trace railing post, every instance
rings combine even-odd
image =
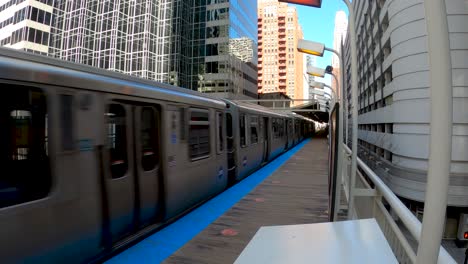
[[[349,13],[349,28],[351,55],[351,70],[352,112],[352,153],[351,168],[349,198],[348,215],[348,219],[353,219],[354,203],[354,191],[356,178],[357,164],[357,150],[358,116],[358,98],[357,100],[358,86],[357,52],[356,39],[355,16],[353,4],[348,0],[342,0],[347,5]]]
[[[348,143],[348,112],[349,110],[347,105],[347,101],[346,90],[344,80],[344,67],[345,69],[343,57],[344,57],[344,51],[343,40],[341,39],[340,60],[340,65],[341,69],[340,76],[341,84],[340,82],[341,91],[340,98],[342,98],[343,110],[343,124],[345,127],[344,141],[347,146]]]
[[[452,82],[452,70],[447,15],[445,0],[425,0],[424,3],[426,18],[429,63],[430,83],[430,103],[431,112],[430,135],[430,147],[427,182],[424,212],[420,242],[418,248],[416,263],[436,263],[438,259],[441,241],[444,228],[444,223],[447,204],[452,147],[452,118],[453,113]]]

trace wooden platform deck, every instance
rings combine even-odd
[[[328,221],[328,150],[326,138],[314,138],[301,149],[282,166],[228,211],[171,256],[163,263],[233,263],[261,226],[300,224],[324,222]]]

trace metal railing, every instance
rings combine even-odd
[[[354,185],[350,184],[351,151],[347,145],[343,144],[344,153],[343,166],[341,181],[343,185],[345,194],[348,201],[350,193],[354,196],[354,208],[351,214],[353,219],[375,218],[388,242],[395,256],[400,263],[416,263],[417,247],[412,247],[405,235],[403,230],[394,219],[395,215],[415,240],[418,244],[421,236],[422,224],[380,178],[380,177],[359,158],[357,160],[357,164],[358,168],[356,177],[356,181]],[[438,259],[438,263],[457,263],[453,259],[441,245]]]

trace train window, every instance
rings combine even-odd
[[[73,115],[73,95],[66,95],[62,94],[60,96],[61,114],[60,112],[61,122],[61,128],[62,150],[66,151],[73,150],[75,146],[74,147],[74,143],[73,130],[74,132],[73,123],[74,122]]]
[[[258,117],[256,116],[251,116],[250,119],[250,133],[251,143],[253,144],[258,143]]]
[[[277,120],[276,118],[272,118],[272,127],[274,138],[278,138],[278,127]]]
[[[226,123],[227,147],[228,151],[232,150],[234,144],[232,122],[232,116],[230,113],[226,113]]]
[[[223,115],[221,112],[217,112],[216,120],[217,124],[217,152],[220,153],[223,151],[224,136],[223,135]]]
[[[50,191],[51,187],[51,174],[48,153],[48,145],[47,132],[48,126],[46,97],[44,93],[39,89],[21,86],[9,85],[0,98],[0,140],[1,150],[0,165],[4,172],[0,174],[0,208],[35,200],[46,197]]]
[[[278,126],[279,136],[277,136],[281,138],[284,137],[284,120],[282,119],[278,119]]]
[[[156,112],[154,108],[150,107],[143,107],[141,113],[141,126],[140,130],[141,150],[141,162],[143,170],[148,171],[152,170],[155,168],[158,161],[158,140],[159,136],[156,117]]]
[[[210,136],[209,132],[210,128],[209,117],[209,113],[207,110],[195,109],[191,109],[190,113],[189,132],[189,154],[191,159],[196,160],[208,157],[210,152]]]
[[[240,114],[239,120],[240,138],[240,145],[241,147],[245,147],[247,146],[246,139],[246,117],[243,113],[241,116]]]
[[[108,148],[110,152],[110,156],[111,176],[114,179],[124,177],[128,169],[127,154],[127,148],[126,125],[126,116],[125,109],[122,105],[116,104],[110,104],[109,107],[108,113],[106,113],[107,118]]]

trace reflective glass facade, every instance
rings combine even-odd
[[[198,85],[200,91],[208,93],[216,93],[223,97],[236,98],[257,98],[257,11],[256,13],[257,6],[256,1],[240,0],[210,0],[206,2],[206,29],[204,66],[200,70]]]
[[[56,14],[52,45],[52,55],[62,59],[94,66],[133,75],[169,83],[169,78],[172,25],[172,13],[173,1],[167,0],[160,0],[156,1],[150,0],[139,1],[129,0],[114,1],[92,0],[75,0],[71,1],[56,1],[55,10]]]

